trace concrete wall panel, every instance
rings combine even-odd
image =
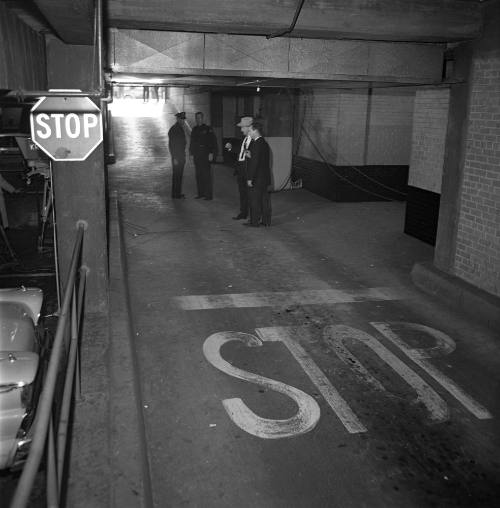
[[[443,54],[443,44],[432,44],[384,43],[364,41],[341,41],[279,38],[269,39],[257,36],[204,34],[117,29],[112,31],[110,39],[112,47],[110,64],[114,72],[134,73],[211,75],[267,77],[303,79],[393,81],[428,83],[439,81],[441,77]]]
[[[316,75],[325,75],[342,74],[366,76],[368,73],[368,61],[370,50],[370,45],[363,42],[325,40],[303,39],[290,39],[290,57],[289,69],[291,73],[308,73]]]
[[[367,74],[374,76],[395,76],[402,78],[421,80],[425,82],[431,81],[438,82],[441,80],[444,45],[403,44],[401,43],[371,43],[370,50],[368,70]]]
[[[112,30],[110,39],[113,47],[112,55],[113,69],[117,71],[134,72],[161,73],[173,68],[188,69],[186,68],[204,69],[204,36],[200,34],[173,32],[162,32],[146,30]]]
[[[253,36],[239,36],[207,34],[205,38],[205,65],[206,69],[280,72],[285,73],[288,69],[288,40],[280,38],[269,39]]]

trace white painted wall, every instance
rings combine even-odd
[[[323,160],[336,165],[409,165],[410,159],[414,91],[395,89],[374,90],[369,101],[367,90],[350,92],[328,89],[315,89],[300,96],[297,105],[297,126],[295,140],[298,145],[298,155],[315,160]],[[298,133],[302,125],[306,132]]]
[[[437,193],[441,193],[441,184],[443,169],[450,95],[448,89],[423,89],[416,92],[414,107],[412,142],[408,185]]]

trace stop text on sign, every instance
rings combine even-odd
[[[50,96],[41,98],[34,106],[31,111],[30,121],[31,125],[31,138],[37,146],[55,161],[83,161],[102,143],[103,137],[102,118],[100,109],[90,98],[73,96],[67,97]]]
[[[36,137],[43,139],[47,139],[54,136],[60,140],[63,136],[67,136],[71,138],[77,138],[81,135],[85,138],[90,138],[92,129],[98,126],[99,118],[96,114],[86,113],[80,116],[75,113],[64,114],[62,113],[41,113],[35,116],[35,124],[40,128],[36,128]]]

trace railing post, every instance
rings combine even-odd
[[[78,332],[80,329],[82,313],[83,313],[84,298],[86,285],[87,276],[90,270],[86,265],[81,265],[79,272],[80,272],[78,293],[77,308],[77,328]],[[81,398],[81,381],[80,358],[80,349],[78,346],[77,351],[76,365],[75,386],[75,396],[79,401]]]
[[[59,319],[53,343],[48,367],[38,405],[37,413],[32,428],[33,438],[29,453],[11,503],[11,508],[24,508],[28,505],[30,496],[43,454],[48,442],[47,495],[48,506],[58,506],[58,474],[63,475],[63,469],[57,470],[55,445],[54,440],[54,430],[52,424],[53,403],[55,390],[65,343],[65,334],[68,323],[68,314],[71,318],[71,310],[72,298],[75,292],[76,272],[82,249],[85,224],[78,224],[77,233],[72,255]],[[67,363],[69,360],[69,354],[66,350]],[[70,343],[77,345],[77,340]],[[76,359],[76,351],[72,354]],[[66,363],[66,370],[70,365]]]
[[[46,494],[47,502],[47,508],[59,508],[58,483],[58,473],[55,456],[56,455],[54,434],[53,420],[51,416],[49,423],[48,437],[47,454],[47,463],[46,482],[47,496]]]
[[[76,327],[76,292],[73,287],[73,294],[71,316],[71,339],[68,357],[68,362],[65,379],[63,395],[57,433],[57,469],[59,473],[57,485],[57,489],[60,497],[62,490],[62,481],[64,469],[64,462],[66,450],[66,443],[68,434],[67,429],[68,429],[71,406],[71,397],[73,393],[73,384],[75,373],[75,366],[78,344],[78,335]]]

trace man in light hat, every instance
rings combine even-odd
[[[177,121],[168,131],[169,146],[172,162],[172,185],[171,196],[175,199],[182,199],[186,196],[182,192],[182,180],[186,157],[185,153],[186,147],[186,139],[183,126],[186,118],[185,112],[180,112],[175,114]]]
[[[253,123],[253,117],[249,116],[242,116],[240,122],[235,125],[241,128],[241,132],[245,136],[241,144],[236,164],[235,172],[237,177],[240,205],[240,210],[238,215],[232,218],[235,220],[247,219],[249,211],[249,195],[246,170],[247,166],[250,143],[251,143],[251,138],[249,134],[249,130]],[[230,151],[232,150],[232,146],[230,142],[224,146]]]

